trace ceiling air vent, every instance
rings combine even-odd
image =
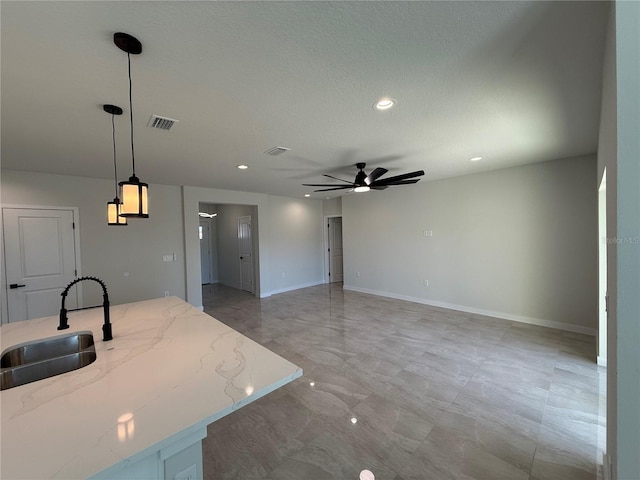
[[[269,155],[275,156],[280,155],[290,150],[290,148],[280,146],[276,146],[264,152],[265,153]]]
[[[149,127],[164,130],[170,130],[174,124],[178,122],[178,120],[173,119],[156,115],[152,115],[148,124]]]

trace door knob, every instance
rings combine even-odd
[[[10,289],[15,289],[19,288],[24,287],[27,285],[21,284],[10,284]]]
[[[240,259],[243,259],[245,257],[241,256],[240,255]]]

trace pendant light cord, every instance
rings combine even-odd
[[[133,172],[132,174],[134,178],[136,176],[135,171],[135,165],[134,142],[133,120],[132,99],[132,85],[131,70],[130,53],[128,53],[128,67],[129,89],[130,116],[130,126],[131,140],[132,162],[132,167]]]
[[[113,150],[114,172],[114,178],[115,196],[116,200],[118,198],[118,194],[117,173],[116,150],[115,133],[115,114],[112,114],[112,134]]]

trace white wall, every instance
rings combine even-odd
[[[1,204],[15,204],[41,206],[58,206],[79,207],[79,216],[82,274],[96,276],[102,279],[107,285],[111,304],[118,304],[164,296],[164,291],[185,299],[184,243],[181,228],[175,228],[182,225],[181,188],[161,185],[150,185],[149,190],[150,219],[131,219],[127,227],[108,227],[106,221],[106,203],[114,198],[113,181],[66,176],[2,170],[1,187]],[[86,287],[84,305],[98,304],[102,302],[101,293],[96,289]],[[173,254],[177,255],[177,262],[163,262],[163,255]]]
[[[344,243],[345,288],[385,295],[594,334],[597,323],[597,205],[596,160],[593,156],[542,163],[402,187],[345,196],[342,203]],[[424,236],[424,230],[432,231],[434,236]]]
[[[270,253],[270,263],[271,267],[270,286],[272,294],[323,283],[322,205],[320,201],[315,200],[270,196],[269,201],[270,244],[272,247]]]

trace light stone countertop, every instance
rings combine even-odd
[[[300,368],[176,297],[169,297],[111,307],[114,340],[102,342],[103,308],[69,313],[69,330],[57,331],[58,317],[49,317],[4,325],[0,329],[2,351],[13,345],[35,339],[88,330],[93,332],[97,355],[95,362],[81,369],[0,392],[1,424],[1,458],[0,477],[5,480],[21,479],[86,478],[124,461],[135,461],[153,453],[169,438],[176,438],[203,427],[301,376]]]

